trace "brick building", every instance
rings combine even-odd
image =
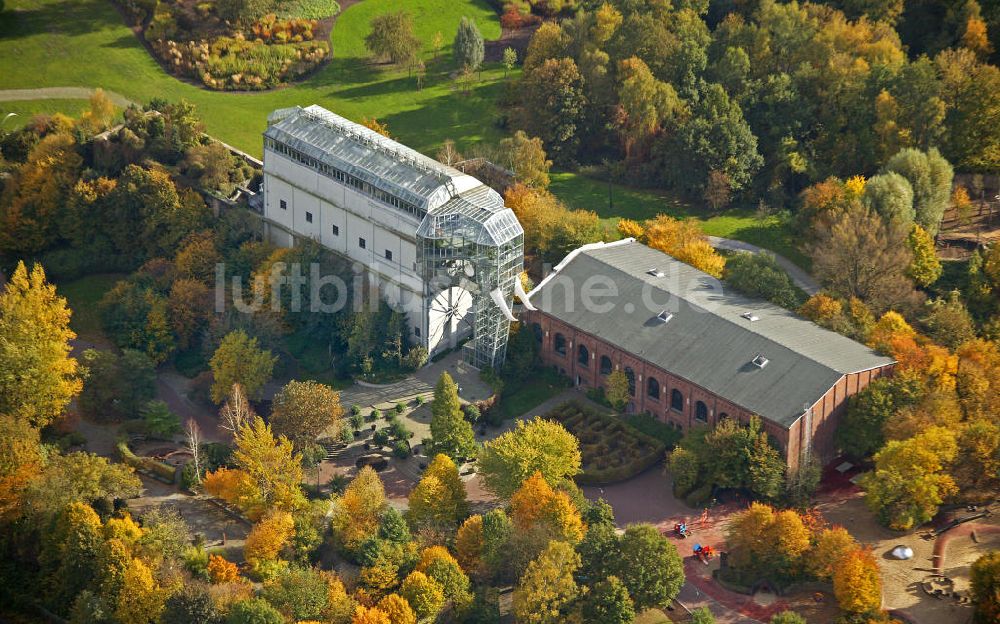
[[[628,239],[614,243],[588,245],[569,254],[530,294],[521,318],[541,341],[541,359],[570,378],[581,389],[603,386],[611,371],[624,370],[632,397],[627,411],[647,412],[683,431],[696,426],[712,426],[728,417],[746,423],[753,414],[761,416],[766,431],[776,441],[792,469],[811,454],[824,463],[836,455],[832,436],[849,398],[875,379],[891,372],[893,361],[848,338],[825,329],[783,308],[730,291],[722,282],[663,253]]]

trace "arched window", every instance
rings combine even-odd
[[[705,403],[701,401],[697,401],[695,411],[695,419],[701,422],[708,422],[708,409]]]
[[[600,359],[600,365],[599,370],[601,375],[609,375],[612,371],[612,362],[610,358],[606,355],[602,355]]]
[[[671,400],[670,405],[672,409],[679,412],[683,411],[684,399],[682,393],[676,388],[671,391]]]
[[[654,400],[658,400],[660,392],[660,386],[658,380],[650,376],[647,381],[647,395]]]
[[[579,364],[586,367],[589,366],[589,360],[590,356],[589,351],[586,346],[582,344],[578,346],[578,354],[577,359]]]
[[[531,327],[536,343],[541,343],[543,336],[543,331],[539,323],[532,323]]]
[[[554,339],[554,348],[555,352],[561,355],[565,356],[567,349],[567,342],[565,337],[560,333],[556,333]]]
[[[628,390],[630,396],[635,396],[636,386],[635,373],[630,367],[626,367],[624,371],[626,378],[628,382]]]

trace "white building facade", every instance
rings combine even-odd
[[[466,346],[467,359],[476,366],[498,366],[504,361],[513,295],[520,290],[519,274],[523,267],[523,230],[498,193],[471,177],[320,107],[279,109],[270,115],[264,137],[264,216],[271,241],[281,246],[293,246],[298,239],[309,238],[358,264],[378,285],[382,298],[408,315],[412,342],[425,346],[431,355],[454,347],[461,339],[473,338]]]

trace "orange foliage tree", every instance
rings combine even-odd
[[[878,565],[871,550],[867,548],[857,548],[841,558],[833,573],[834,592],[839,605],[843,610],[855,613],[864,613],[876,611],[881,607],[881,596],[882,584]]]

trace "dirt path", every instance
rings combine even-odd
[[[44,87],[46,88],[16,89],[0,90],[0,101],[17,101],[51,99],[89,99],[97,89],[82,87]],[[133,103],[129,99],[115,92],[104,90],[105,93],[115,105],[124,108]]]
[[[773,256],[779,266],[787,272],[796,286],[811,296],[822,290],[820,284],[807,272],[788,259],[771,251],[746,242],[714,236],[707,236],[708,240],[711,246],[718,249],[733,251],[744,251],[755,254],[760,253],[767,253]]]

